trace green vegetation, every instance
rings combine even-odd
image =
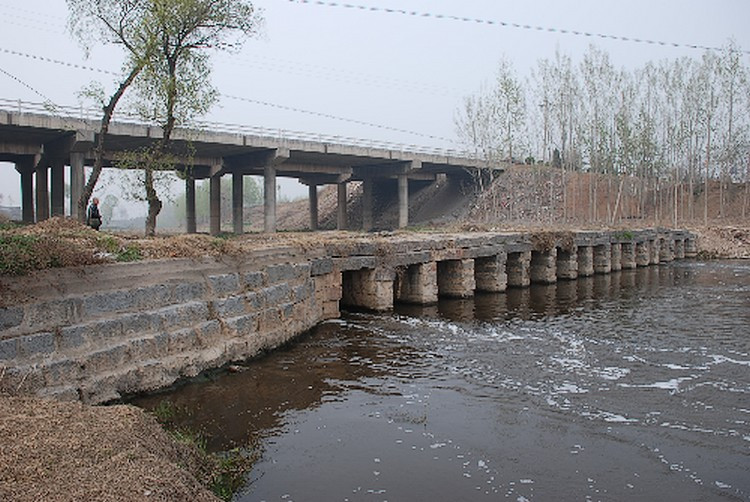
[[[35,251],[38,245],[39,241],[38,237],[26,235],[0,235],[0,274],[5,275],[23,275],[38,267],[39,263],[39,259]]]

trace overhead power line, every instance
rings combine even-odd
[[[422,18],[435,19],[441,19],[476,24],[480,24],[533,31],[555,33],[577,36],[662,46],[700,50],[723,51],[721,47],[656,40],[584,31],[519,23],[501,20],[496,20],[410,10],[381,7],[321,0],[287,0],[292,3],[341,8],[371,12],[377,12]],[[740,53],[750,54],[750,50],[738,49]]]
[[[218,94],[224,98],[295,112],[350,123],[396,132],[404,133],[421,137],[446,141],[455,143],[454,140],[447,138],[394,127],[351,118],[342,117],[327,113],[314,111],[273,103],[266,101],[237,96],[222,94]],[[80,70],[86,70],[114,76],[119,76],[120,74],[112,71],[94,67],[72,63],[60,60],[8,49],[0,48],[0,52],[36,60],[44,62],[56,64]],[[21,80],[0,68],[0,72],[2,72],[26,87],[36,94],[42,97],[47,102],[52,103],[51,100],[35,89]]]

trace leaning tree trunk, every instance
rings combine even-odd
[[[148,211],[145,226],[145,236],[154,236],[156,227],[156,219],[162,207],[162,202],[159,198],[154,186],[153,170],[150,166],[145,169],[145,186],[147,195]]]

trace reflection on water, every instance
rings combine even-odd
[[[149,408],[166,398],[187,411],[183,424],[204,431],[214,451],[253,443],[264,453],[250,474],[248,487],[236,500],[614,500],[749,500],[750,490],[750,262],[681,263],[652,267],[461,300],[442,300],[435,306],[399,306],[393,314],[349,314],[320,326],[285,349],[248,363],[245,372],[217,375],[163,394],[140,399],[136,404]]]

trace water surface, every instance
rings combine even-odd
[[[433,307],[400,307],[390,314],[347,313],[338,320],[324,323],[289,346],[250,363],[241,373],[217,375],[135,403],[149,408],[166,398],[185,411],[184,424],[202,430],[214,452],[253,444],[263,452],[237,501],[634,500],[750,500],[750,262],[675,263],[463,300],[446,300]]]

